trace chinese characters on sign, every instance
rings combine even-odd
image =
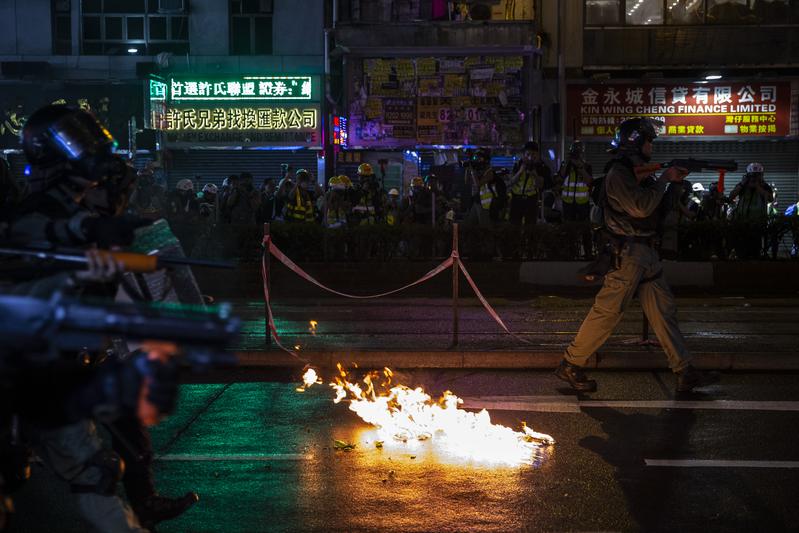
[[[295,108],[270,107],[264,108],[237,107],[233,108],[170,108],[165,111],[164,115],[153,118],[163,131],[209,130],[295,131],[315,131],[317,127],[317,108]]]
[[[174,103],[203,100],[220,100],[235,101],[258,100],[266,101],[287,100],[317,100],[318,95],[313,94],[312,76],[248,76],[232,79],[221,80],[213,79],[183,79],[171,78],[168,83],[169,101]]]
[[[743,83],[648,85],[573,85],[568,87],[568,123],[573,135],[581,137],[601,136],[608,137],[613,135],[617,126],[625,119],[636,116],[648,116],[663,123],[659,133],[663,135],[692,136],[724,136],[759,135],[784,136],[788,134],[790,117],[790,86],[786,83]]]

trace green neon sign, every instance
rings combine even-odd
[[[169,101],[175,103],[205,101],[270,101],[293,100],[314,100],[312,76],[244,76],[234,78],[220,79],[170,78],[168,83]]]
[[[166,98],[166,93],[167,85],[160,81],[151,79],[149,82],[149,87],[150,99],[153,100],[164,101]]]

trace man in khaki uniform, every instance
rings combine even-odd
[[[622,122],[613,143],[617,157],[613,162],[605,181],[604,222],[617,251],[615,265],[605,277],[604,283],[589,313],[571,344],[567,347],[564,358],[555,372],[556,376],[570,384],[573,389],[580,391],[596,391],[596,382],[587,378],[582,369],[591,355],[602,346],[620,321],[627,306],[637,291],[645,314],[665,351],[669,366],[677,376],[677,391],[686,392],[703,383],[703,376],[691,366],[691,357],[677,323],[675,298],[662,275],[662,268],[657,251],[653,247],[658,225],[658,208],[669,182],[680,182],[689,173],[684,169],[675,167],[667,168],[657,179],[652,174],[639,181],[634,170],[649,161],[657,131],[647,118],[635,118]]]

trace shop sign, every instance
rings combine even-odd
[[[222,79],[200,78],[169,78],[166,84],[167,100],[172,103],[179,103],[203,101],[270,101],[293,100],[318,100],[318,87],[315,92],[312,76],[242,76]],[[151,98],[153,97],[152,84],[151,85]]]
[[[316,108],[287,107],[243,107],[221,108],[195,108],[168,108],[159,121],[160,129],[167,131],[200,130],[220,130],[309,131],[316,130],[318,122],[317,118],[318,112]]]
[[[333,116],[332,121],[332,142],[334,146],[338,146],[342,148],[347,148],[348,144],[348,122],[346,117],[340,116]]]
[[[785,136],[789,134],[790,111],[790,84],[781,82],[748,83],[691,84],[659,84],[569,85],[568,90],[568,125],[576,137],[608,137],[614,134],[617,126],[625,119],[638,116],[650,117],[659,122],[659,134],[663,136],[689,136],[693,137],[712,136],[730,137],[753,136]]]

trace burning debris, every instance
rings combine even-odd
[[[393,373],[387,367],[381,372],[369,372],[358,383],[338,364],[339,374],[330,385],[336,391],[335,404],[348,399],[350,409],[356,413],[366,422],[376,427],[381,449],[384,443],[393,442],[409,444],[432,440],[448,454],[461,459],[503,464],[532,464],[540,455],[541,447],[553,445],[555,441],[551,436],[534,431],[525,425],[518,431],[491,422],[489,413],[485,410],[475,413],[458,408],[463,401],[448,390],[436,401],[420,387],[413,389],[401,384],[392,384]],[[314,369],[308,369],[303,377],[303,390],[321,381]]]
[[[316,335],[318,322],[316,320],[312,320],[310,321],[309,322],[309,326],[308,330],[311,334],[315,336]]]

